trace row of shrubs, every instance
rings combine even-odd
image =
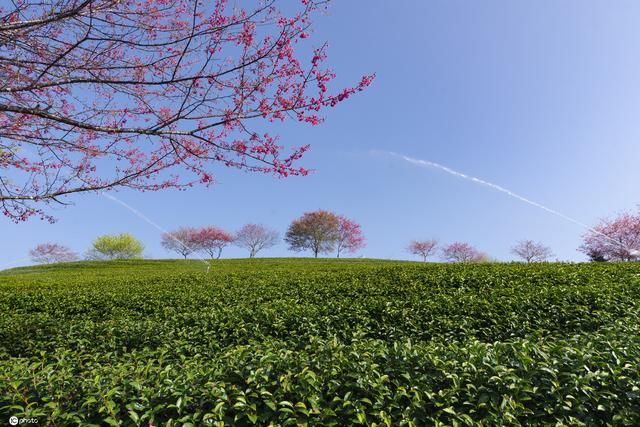
[[[0,281],[0,417],[38,418],[40,425],[196,426],[205,425],[362,425],[395,426],[450,425],[501,425],[640,426],[640,277],[638,264],[538,264],[529,268],[516,264],[433,264],[425,266],[409,263],[369,261],[333,263],[285,260],[273,260],[263,269],[248,268],[245,261],[219,263],[219,275],[188,272],[185,263],[161,263],[152,268],[118,264],[96,269],[93,265],[65,266],[46,274],[3,274]]]

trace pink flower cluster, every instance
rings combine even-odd
[[[251,130],[251,122],[294,120],[318,126],[323,120],[320,111],[334,106],[370,85],[375,76],[367,75],[352,87],[330,91],[329,87],[336,74],[323,65],[327,57],[326,44],[315,50],[309,63],[300,59],[300,44],[309,39],[312,18],[325,1],[303,0],[294,14],[281,13],[272,2],[258,2],[250,8],[240,9],[224,0],[214,0],[209,6],[184,0],[120,0],[115,14],[110,2],[66,2],[56,9],[46,7],[47,2],[22,1],[13,3],[12,10],[4,10],[0,38],[13,41],[6,46],[0,66],[0,140],[0,168],[13,179],[0,184],[0,211],[17,222],[36,214],[46,215],[41,206],[61,200],[70,194],[124,187],[145,191],[213,184],[215,164],[283,177],[308,174],[308,170],[297,165],[308,146],[285,149],[272,134]]]

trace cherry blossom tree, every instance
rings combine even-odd
[[[442,256],[446,261],[453,262],[479,262],[488,260],[488,256],[479,251],[469,244],[460,242],[456,242],[445,246],[442,250]]]
[[[345,216],[339,215],[338,218],[338,238],[336,242],[337,256],[339,258],[342,251],[345,251],[352,254],[365,247],[366,241],[359,224]]]
[[[414,255],[421,256],[424,262],[426,262],[428,257],[434,254],[436,250],[438,242],[432,238],[431,240],[412,241],[409,245],[407,249],[410,253]]]
[[[511,250],[512,253],[528,263],[535,262],[542,262],[547,260],[553,256],[553,252],[550,248],[539,242],[535,242],[531,240],[524,240],[517,243]]]
[[[166,249],[178,253],[186,259],[188,255],[196,251],[200,242],[198,238],[199,234],[199,230],[189,227],[183,227],[176,230],[162,234],[161,239],[161,245]]]
[[[640,210],[636,213],[625,212],[612,219],[603,219],[588,232],[583,237],[583,243],[579,249],[584,253],[593,261],[636,261],[640,260]]]
[[[66,246],[56,243],[43,243],[38,245],[29,251],[29,254],[32,260],[37,263],[47,263],[70,262],[78,260],[78,255]]]
[[[311,250],[317,259],[319,253],[327,253],[333,251],[340,237],[339,233],[340,223],[339,216],[334,213],[324,210],[304,213],[300,218],[293,221],[290,225],[285,236],[285,240],[289,245],[290,249],[297,252],[307,250]]]
[[[214,257],[219,260],[223,249],[234,241],[234,236],[229,232],[213,226],[208,226],[197,229],[193,239],[195,248],[206,253],[213,259]]]
[[[374,76],[366,75],[351,87],[329,90],[335,73],[324,65],[327,56],[326,44],[303,51],[299,47],[309,36],[313,17],[324,7],[325,0],[300,0],[294,5],[287,2],[288,13],[280,12],[277,0],[259,1],[246,10],[227,0],[198,1],[188,0],[19,0],[0,3],[0,211],[14,221],[22,221],[34,215],[53,221],[48,208],[51,203],[69,204],[69,195],[125,188],[148,191],[213,184],[215,165],[283,176],[308,174],[307,169],[296,165],[308,146],[285,149],[276,136],[251,123],[282,121],[288,118],[313,125],[323,122],[322,112],[369,86]]]
[[[234,243],[238,246],[249,250],[249,257],[252,258],[256,256],[259,251],[272,247],[278,243],[279,239],[279,234],[278,232],[260,224],[245,224],[236,234]]]

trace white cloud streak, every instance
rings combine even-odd
[[[425,168],[434,168],[440,170],[457,177],[467,180],[503,193],[511,197],[538,208],[581,227],[606,239],[630,252],[632,255],[636,256],[640,254],[640,250],[629,248],[625,246],[616,240],[611,238],[605,234],[599,232],[588,225],[564,214],[525,197],[501,186],[479,178],[471,176],[438,163],[427,160],[413,158],[408,156],[393,152],[387,151],[372,151],[372,154],[381,153],[398,158],[417,166]]]

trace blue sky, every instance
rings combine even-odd
[[[311,43],[330,42],[329,61],[338,74],[337,84],[349,85],[363,74],[376,71],[377,79],[370,89],[327,112],[327,122],[317,128],[289,122],[277,129],[285,146],[313,145],[302,164],[317,171],[305,178],[276,179],[217,167],[219,184],[209,188],[141,194],[125,190],[113,194],[167,230],[179,226],[213,224],[233,231],[248,222],[262,222],[284,232],[290,221],[304,212],[320,208],[334,210],[360,221],[369,243],[359,255],[378,258],[411,259],[404,249],[411,239],[435,237],[443,242],[466,241],[500,260],[511,260],[509,249],[516,240],[528,238],[547,243],[561,260],[583,260],[577,250],[583,230],[578,226],[501,193],[433,169],[421,168],[380,152],[392,151],[416,158],[433,161],[495,183],[585,223],[640,205],[640,31],[640,3],[592,1],[383,1],[343,0],[334,2],[328,15],[318,18]],[[129,231],[145,242],[148,257],[173,257],[160,247],[159,231],[117,203],[98,195],[81,195],[71,199],[76,205],[55,211],[58,222],[52,225],[36,220],[17,225],[0,218],[0,266],[27,264],[27,250],[42,241],[57,241],[83,253],[96,235]],[[267,256],[291,256],[284,243],[260,255]],[[244,256],[244,251],[232,247],[222,255],[226,257]]]

